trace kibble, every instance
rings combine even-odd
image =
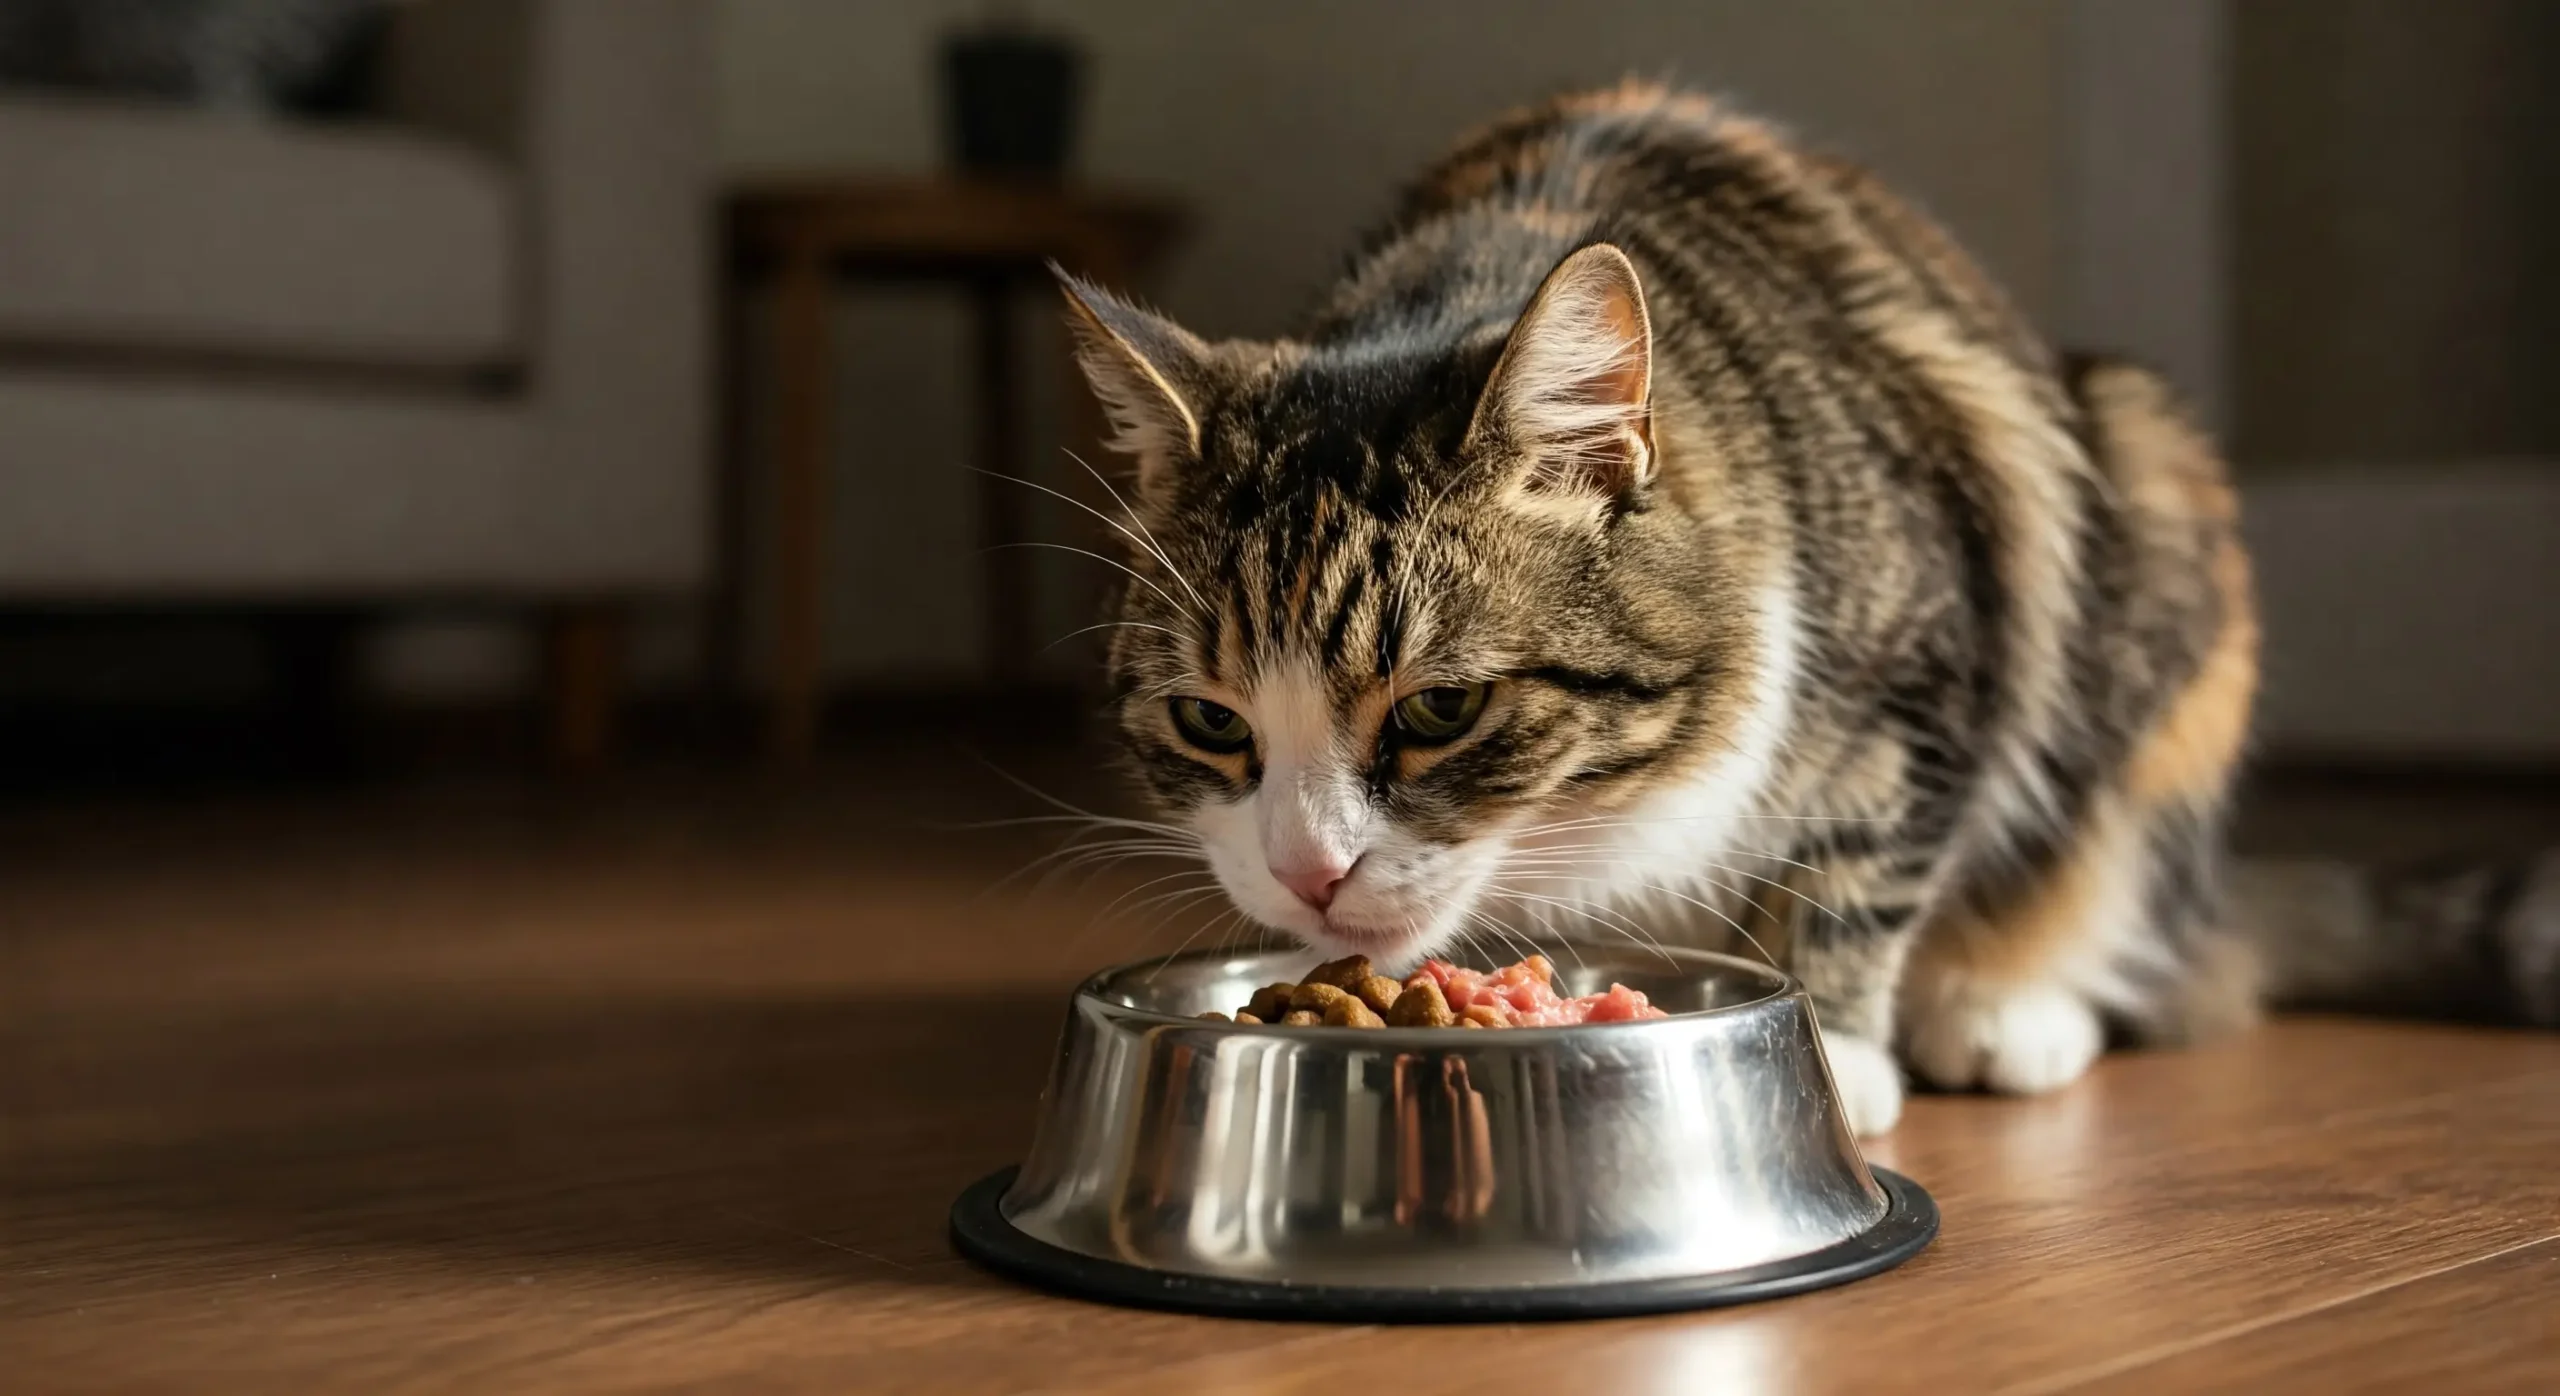
[[[1327,983],[1303,982],[1290,997],[1289,1007],[1294,1010],[1307,1010],[1322,1013],[1330,1012],[1338,1002],[1357,1002],[1356,998],[1341,987]]]
[[[1426,982],[1403,989],[1387,1017],[1388,1025],[1403,1027],[1450,1027],[1458,1021],[1437,985]]]
[[[1319,965],[1304,977],[1303,983],[1328,985],[1350,992],[1358,989],[1361,984],[1373,974],[1371,963],[1365,955],[1354,955]]]
[[[1288,1012],[1290,1001],[1299,985],[1284,982],[1266,986],[1253,994],[1244,1010],[1265,1023],[1277,1022]]]
[[[1378,1028],[1386,1026],[1384,1020],[1366,1004],[1356,997],[1347,995],[1330,1003],[1324,1012],[1323,1019],[1326,1025],[1365,1028]]]

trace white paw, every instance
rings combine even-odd
[[[1981,1087],[2008,1094],[2036,1094],[2057,1088],[2079,1078],[2103,1050],[2103,1028],[2095,1011],[2076,995],[2055,986],[2040,986],[1996,997],[1968,995],[1929,1005],[1915,1013],[1907,1043],[1912,1066],[1932,1084],[1949,1089]]]
[[[1878,1137],[1894,1128],[1902,1108],[1904,1091],[1899,1069],[1886,1049],[1866,1038],[1824,1030],[1822,1039],[1825,1055],[1852,1132],[1862,1138]]]

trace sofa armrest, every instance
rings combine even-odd
[[[397,18],[385,67],[390,114],[498,151],[516,167],[524,189],[529,389],[544,432],[526,499],[529,522],[603,589],[689,589],[707,575],[716,56],[709,0],[416,0]]]

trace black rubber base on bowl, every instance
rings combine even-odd
[[[1248,1281],[1170,1273],[1085,1256],[1024,1235],[1003,1216],[999,1205],[1017,1170],[1007,1167],[969,1187],[954,1204],[949,1225],[955,1246],[966,1256],[995,1270],[1057,1293],[1109,1303],[1225,1316],[1318,1321],[1441,1323],[1581,1319],[1705,1309],[1791,1295],[1859,1280],[1889,1269],[1925,1249],[1938,1230],[1937,1205],[1916,1182],[1883,1168],[1871,1170],[1890,1200],[1886,1215],[1861,1235],[1795,1259],[1706,1276],[1500,1289],[1378,1287]]]

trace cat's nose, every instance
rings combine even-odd
[[[1322,853],[1302,862],[1272,863],[1269,870],[1277,880],[1311,908],[1321,911],[1329,907],[1339,886],[1350,874],[1357,859]]]

